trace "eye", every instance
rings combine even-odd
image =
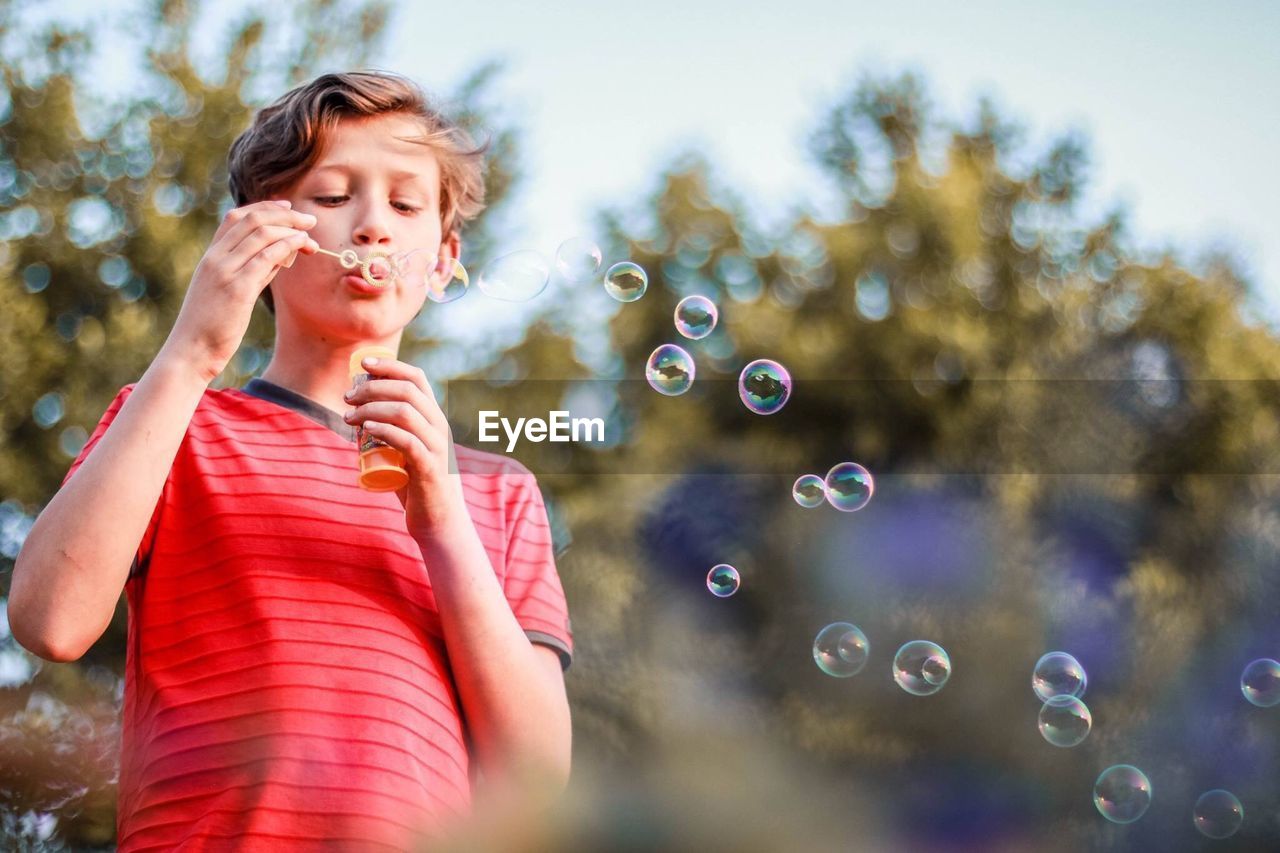
[[[394,206],[403,211],[409,213],[415,213],[420,212],[421,208],[401,202],[393,202]]]
[[[320,204],[328,206],[340,203],[346,200],[348,196],[322,196],[316,197],[313,200]]]

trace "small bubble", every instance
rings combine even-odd
[[[689,390],[695,378],[695,363],[688,352],[675,344],[662,344],[651,353],[646,365],[646,378],[651,387],[666,396],[677,396]]]
[[[1032,673],[1032,688],[1041,701],[1047,701],[1057,696],[1067,696],[1080,697],[1084,695],[1087,687],[1087,675],[1084,669],[1073,656],[1064,652],[1056,651],[1045,654],[1037,662]]]
[[[792,387],[792,381],[789,372],[778,362],[766,359],[759,359],[751,362],[743,368],[739,380],[739,391],[740,399],[749,410],[758,414],[767,415],[775,413],[783,408],[789,398]]]
[[[923,696],[930,695],[940,690],[948,681],[952,670],[950,657],[942,647],[930,641],[916,640],[904,644],[896,653],[893,663],[894,680],[904,690],[912,695]]]
[[[794,500],[801,506],[807,508],[813,508],[821,505],[826,498],[826,487],[823,478],[814,474],[803,474],[794,482],[792,492]]]
[[[1055,695],[1045,702],[1039,714],[1038,727],[1045,740],[1058,747],[1073,747],[1084,741],[1091,730],[1092,722],[1091,713],[1085,703],[1072,695]]]
[[[718,311],[713,302],[705,296],[692,295],[684,298],[677,304],[674,314],[675,327],[680,334],[687,338],[695,340],[704,338],[714,330],[718,319]]]
[[[647,290],[648,280],[647,274],[641,266],[628,261],[623,261],[613,265],[607,270],[604,282],[605,290],[611,297],[620,302],[633,302],[641,298]]]
[[[734,594],[740,588],[740,576],[738,570],[729,564],[718,564],[709,571],[706,580],[707,588],[714,595],[721,598],[728,597]]]
[[[1152,789],[1149,779],[1142,771],[1132,765],[1123,764],[1110,767],[1101,773],[1095,783],[1093,797],[1095,805],[1101,814],[1109,821],[1121,824],[1131,823],[1142,817],[1150,805],[1152,797]]]
[[[855,625],[845,622],[837,622],[826,626],[816,636],[813,647],[813,654],[816,664],[824,673],[836,677],[849,677],[857,674],[864,668],[869,657],[869,641],[863,632]]]
[[[1244,809],[1238,798],[1230,792],[1222,789],[1215,789],[1203,793],[1196,802],[1193,811],[1193,820],[1196,827],[1204,836],[1213,839],[1223,839],[1234,835],[1241,827],[1244,817]]]
[[[1264,658],[1253,661],[1245,667],[1241,677],[1241,689],[1244,696],[1251,704],[1260,707],[1270,707],[1280,704],[1280,662],[1269,658]]]
[[[859,510],[866,506],[874,492],[874,482],[870,473],[865,467],[853,462],[844,462],[832,467],[825,477],[825,492],[827,501],[835,508],[845,512],[851,512]]]

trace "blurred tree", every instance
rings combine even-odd
[[[1280,582],[1263,570],[1280,557],[1280,497],[1269,479],[1279,427],[1274,334],[1244,318],[1252,290],[1224,255],[1187,270],[1174,253],[1138,258],[1128,244],[1123,210],[1083,224],[1076,206],[1088,179],[1086,142],[1068,133],[1043,152],[1026,152],[1021,131],[984,99],[970,122],[941,121],[918,77],[865,78],[814,124],[810,154],[845,203],[836,219],[801,211],[782,233],[764,234],[696,152],[675,161],[640,205],[602,212],[609,257],[634,259],[650,273],[646,297],[618,306],[598,288],[551,290],[544,318],[517,344],[448,384],[456,434],[466,443],[468,402],[537,415],[585,395],[610,417],[605,448],[524,443],[517,454],[540,476],[554,521],[568,520],[574,540],[559,559],[579,646],[569,677],[582,802],[602,802],[603,815],[572,818],[632,842],[638,818],[658,847],[704,817],[727,847],[761,846],[758,815],[771,808],[801,814],[847,790],[859,821],[812,825],[812,837],[885,831],[909,835],[896,849],[967,844],[972,848],[1095,850],[1105,845],[1087,795],[1097,771],[1126,749],[1149,757],[1173,803],[1198,781],[1170,742],[1236,761],[1245,798],[1275,797],[1266,770],[1278,759],[1275,732],[1198,726],[1215,707],[1181,703],[1206,673],[1230,669],[1261,641],[1280,642],[1273,613]],[[231,40],[224,83],[212,85],[189,64],[191,7],[166,2],[145,23],[151,59],[144,96],[102,110],[93,134],[83,130],[77,101],[89,36],[53,27],[28,55],[4,52],[9,105],[0,154],[0,355],[8,365],[0,391],[0,493],[14,500],[0,530],[8,558],[23,529],[17,511],[48,498],[85,435],[56,425],[92,425],[118,386],[137,378],[162,340],[225,200],[224,149],[255,103],[354,47],[331,33],[360,31],[372,46],[386,19],[381,8],[313,2],[280,42],[294,47],[264,56],[265,14],[254,13]],[[85,806],[65,764],[16,760],[49,733],[48,716],[89,707],[123,662],[119,624],[81,665],[49,667],[0,698],[0,782],[17,818],[0,831],[34,833],[49,812],[57,839],[86,844],[107,839],[109,799]],[[1084,651],[1099,731],[1075,751],[1054,750],[1038,739],[1027,681],[1036,657],[1061,643]],[[800,509],[788,494],[793,478],[853,458],[880,477],[876,498],[859,514]],[[927,701],[908,698],[885,677],[895,644],[922,636],[944,643],[961,676]],[[812,664],[811,639],[825,623],[858,621],[873,642],[869,672],[849,682],[824,677]],[[764,419],[737,402],[737,371],[759,356],[782,361],[796,380],[787,408]],[[683,343],[697,360],[698,378],[688,395],[662,398],[642,382],[647,354],[665,342]],[[671,327],[675,302],[696,292],[721,306],[720,327],[704,341],[682,342]],[[496,147],[489,188],[495,203],[517,182],[517,137],[508,130]],[[244,352],[221,381],[238,382],[265,363],[270,318],[257,316]],[[712,561],[739,566],[744,586],[732,599],[711,600],[702,582]],[[1170,821],[1147,820],[1128,830],[1141,849],[1177,849]],[[644,806],[640,819],[592,785],[620,778]],[[607,334],[608,369],[587,369],[583,341]],[[488,65],[460,90],[473,106],[496,70]],[[484,223],[467,237],[482,261],[493,245]],[[12,43],[13,6],[2,5],[4,44]],[[1259,823],[1250,839],[1274,842],[1274,829]],[[715,814],[690,814],[717,791]]]
[[[1280,341],[1249,318],[1252,291],[1229,256],[1217,255],[1193,273],[1170,251],[1140,258],[1129,246],[1123,209],[1084,224],[1076,208],[1089,172],[1085,140],[1068,132],[1043,152],[1026,152],[1022,131],[983,99],[972,122],[954,126],[935,117],[919,79],[866,77],[816,123],[810,153],[847,203],[835,222],[802,213],[785,233],[763,236],[705,159],[692,152],[676,161],[642,204],[603,213],[610,258],[634,260],[650,273],[646,297],[615,308],[607,329],[624,378],[604,377],[626,440],[605,450],[524,444],[520,452],[534,471],[578,473],[548,481],[575,534],[561,567],[582,646],[571,675],[579,756],[606,776],[633,776],[636,763],[672,760],[733,787],[734,756],[783,743],[857,791],[896,781],[898,826],[920,844],[1027,839],[1053,820],[1063,850],[1098,846],[1099,832],[1088,791],[1115,748],[1142,748],[1175,798],[1198,784],[1153,736],[1152,706],[1167,705],[1163,732],[1180,744],[1202,723],[1176,699],[1191,689],[1190,669],[1239,671],[1246,648],[1280,640],[1274,618],[1277,496],[1272,474],[1280,409],[1275,370]],[[1030,669],[1039,655],[1060,643],[1079,649],[1100,688],[1094,713],[1106,728],[1080,749],[1059,752],[1040,740],[1027,705]],[[792,479],[853,458],[880,476],[880,490],[868,509],[854,515],[798,508],[789,495]],[[896,644],[921,636],[943,641],[964,676],[936,698],[912,701],[885,677]],[[873,638],[875,672],[851,683],[822,676],[809,649],[819,627],[854,620]],[[763,356],[783,362],[796,381],[785,410],[763,419],[737,402],[736,377],[744,363]],[[690,393],[669,399],[644,387],[642,366],[656,345],[675,342],[694,354],[698,377]],[[720,327],[704,341],[683,341],[671,326],[676,301],[695,292],[721,306]],[[745,580],[733,599],[711,600],[702,582],[712,563],[737,564]],[[1183,827],[1153,819],[1132,831],[1146,849],[1174,849]],[[600,292],[564,293],[564,310],[598,317]],[[1280,737],[1250,740],[1253,768],[1280,757]],[[523,347],[552,353],[563,330],[541,325]],[[1265,769],[1238,783],[1256,797],[1275,797]],[[1258,630],[1253,638],[1219,633],[1233,623]],[[1231,753],[1219,735],[1201,759]],[[1243,705],[1229,676],[1223,701]],[[1277,840],[1264,821],[1252,837]]]
[[[124,20],[34,23],[24,4],[0,3],[0,305],[0,493],[4,536],[0,538],[0,594],[31,520],[54,492],[118,387],[138,380],[169,333],[195,266],[231,202],[227,189],[226,152],[255,109],[320,72],[364,67],[381,56],[389,11],[387,3],[298,0],[284,10],[255,3],[232,28],[214,69],[198,69],[193,48],[208,37],[197,29],[201,3],[161,0]],[[48,836],[43,844],[105,844],[114,838],[114,786],[109,765],[88,773],[76,763],[97,755],[85,724],[58,724],[68,718],[110,720],[124,663],[124,600],[111,627],[83,660],[18,677],[39,665],[17,648],[0,622],[0,806],[8,817],[0,825],[0,848]],[[465,234],[468,257],[490,251],[490,217],[520,180],[518,131],[493,112],[488,93],[502,70],[492,62],[476,69],[445,102],[445,108],[477,136],[493,140],[487,180],[488,208]],[[106,94],[92,77],[91,62],[108,27],[118,28],[145,62],[124,92]],[[265,309],[257,309],[241,350],[213,387],[239,386],[268,362],[274,327]],[[404,341],[404,357],[412,360],[436,344],[426,313]]]

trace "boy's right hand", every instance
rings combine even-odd
[[[232,209],[226,215],[194,272],[177,319],[164,348],[187,364],[210,382],[222,372],[242,343],[256,300],[282,267],[291,267],[298,253],[314,254],[319,246],[306,232],[317,223],[314,215],[292,210],[287,201],[267,200]]]

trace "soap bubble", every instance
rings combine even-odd
[[[1241,689],[1244,696],[1249,702],[1258,707],[1270,707],[1280,704],[1280,663],[1270,657],[1251,661],[1244,669],[1241,678]]]
[[[856,511],[866,506],[874,493],[874,482],[870,472],[864,467],[852,461],[834,465],[827,474],[825,480],[826,499],[834,508],[847,512]]]
[[[1138,820],[1147,810],[1152,800],[1152,789],[1149,779],[1142,771],[1132,765],[1122,764],[1109,767],[1100,774],[1095,783],[1093,798],[1096,807],[1106,819],[1115,823],[1126,824]]]
[[[1193,811],[1193,820],[1196,827],[1204,836],[1213,839],[1223,839],[1234,835],[1241,827],[1244,817],[1244,809],[1238,798],[1230,792],[1222,789],[1215,789],[1203,793],[1196,802]]]
[[[715,596],[723,598],[733,595],[740,587],[740,575],[736,568],[727,564],[718,564],[709,571],[706,580],[707,587]]]
[[[794,482],[792,493],[796,503],[805,508],[813,508],[819,506],[826,498],[826,487],[823,478],[814,474],[803,474]]]
[[[690,388],[695,377],[695,363],[688,352],[675,344],[662,344],[651,353],[646,365],[646,378],[651,387],[665,395],[672,396],[683,394]]]
[[[918,640],[906,643],[899,649],[894,658],[893,665],[894,680],[907,692],[918,696],[930,695],[939,691],[947,682],[951,673],[951,662],[949,656],[941,646],[929,641]]]
[[[601,250],[597,244],[584,237],[573,237],[562,242],[556,251],[555,266],[569,283],[579,284],[589,281],[600,268],[603,257]]]
[[[743,368],[739,380],[739,390],[740,398],[746,407],[753,412],[764,415],[776,413],[785,405],[791,392],[792,382],[789,372],[778,362],[766,359],[759,359],[751,362]]]
[[[1087,687],[1087,675],[1084,669],[1073,656],[1065,652],[1054,651],[1043,655],[1037,662],[1033,670],[1032,681],[1033,690],[1042,702],[1061,695],[1079,697],[1084,695]]]
[[[1073,747],[1082,742],[1090,732],[1092,724],[1091,712],[1082,700],[1070,695],[1056,695],[1046,701],[1039,714],[1038,727],[1045,740],[1058,747]]]
[[[628,261],[624,261],[612,265],[606,272],[604,283],[605,290],[611,297],[620,302],[633,302],[642,297],[647,289],[648,281],[647,273],[637,264]]]
[[[446,303],[454,301],[465,295],[469,286],[469,274],[458,259],[446,256],[439,256],[424,250],[414,250],[392,256],[390,260],[395,273],[407,286],[425,288],[428,299],[437,303]],[[370,276],[382,282],[380,263],[377,259],[369,261]]]
[[[677,304],[674,314],[675,327],[680,334],[687,338],[695,340],[705,338],[714,330],[718,319],[718,311],[714,303],[705,296],[692,295],[684,298]]]
[[[863,632],[856,626],[846,622],[838,622],[826,626],[816,636],[813,647],[813,656],[818,667],[826,674],[837,677],[849,677],[855,675],[864,668],[869,657],[869,642]]]
[[[495,259],[485,266],[479,275],[477,286],[484,294],[500,300],[517,302],[530,300],[544,291],[550,279],[550,268],[545,258],[535,250],[520,250]]]

